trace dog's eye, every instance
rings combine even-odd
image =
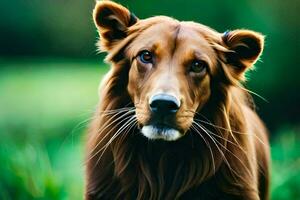
[[[153,56],[151,52],[146,50],[144,50],[140,52],[138,56],[141,62],[146,64],[154,62],[153,61]]]
[[[204,71],[205,69],[206,71],[207,66],[206,62],[199,60],[195,60],[191,63],[190,70],[191,72],[196,73],[200,73]]]

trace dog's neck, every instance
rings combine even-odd
[[[150,194],[157,197],[166,197],[173,199],[185,193],[186,191],[199,185],[213,175],[216,171],[211,170],[216,163],[211,163],[213,162],[208,155],[210,154],[206,145],[195,133],[189,133],[184,137],[177,141],[171,142],[156,140],[150,140],[141,135],[138,129],[134,129],[124,141],[116,141],[111,147],[115,179],[119,181],[121,186],[120,190],[122,194],[129,194],[133,191],[136,191],[136,196]]]

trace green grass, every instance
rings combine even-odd
[[[80,123],[90,117],[97,102],[97,93],[99,81],[104,73],[108,68],[101,64],[85,62],[76,62],[44,60],[29,62],[25,61],[19,62],[0,61],[0,92],[1,96],[0,101],[0,159],[1,163],[0,168],[0,199],[82,199],[83,193],[83,172],[84,168],[83,155],[84,128],[86,123]]]
[[[272,158],[272,188],[271,186],[273,200],[296,199],[300,199],[300,164],[300,133],[299,129],[285,127],[277,132],[279,136],[273,139],[271,144]]]
[[[97,96],[99,81],[108,68],[102,64],[85,61],[47,60],[25,60],[20,61],[0,60],[0,151],[0,199],[8,200],[13,199],[82,199],[83,195],[84,175],[84,166],[83,159],[86,121],[91,115],[98,100]],[[295,126],[278,130],[277,137],[272,139],[272,199],[295,199],[300,196],[299,186],[300,182],[300,151],[299,144],[300,140],[299,131]]]

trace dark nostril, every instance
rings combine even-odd
[[[173,113],[177,112],[177,111],[179,108],[175,102],[167,100],[157,100],[153,101],[150,105],[150,108],[152,112],[169,112]]]
[[[150,100],[150,108],[152,112],[162,112],[162,114],[165,113],[176,113],[178,110],[180,106],[180,102],[173,96],[165,94],[160,94],[153,96]]]

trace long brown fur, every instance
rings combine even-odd
[[[100,49],[109,53],[106,60],[111,63],[111,69],[102,82],[100,89],[100,101],[89,132],[87,147],[86,183],[85,200],[104,199],[245,199],[250,200],[269,199],[269,146],[265,127],[253,109],[253,104],[250,96],[240,83],[244,78],[244,72],[252,67],[261,54],[263,47],[263,36],[256,32],[245,30],[236,30],[221,34],[203,25],[192,22],[180,22],[172,18],[161,16],[141,20],[137,18],[121,5],[108,1],[99,1],[94,10],[94,20],[100,34]],[[175,141],[149,140],[140,133],[140,126],[150,117],[146,102],[147,93],[161,87],[160,77],[171,72],[162,67],[157,66],[154,76],[143,72],[146,68],[137,63],[134,57],[139,49],[150,39],[158,42],[155,47],[156,54],[162,57],[179,51],[181,55],[168,58],[176,63],[183,57],[189,58],[188,47],[194,47],[199,41],[199,47],[207,56],[209,67],[207,74],[197,78],[191,78],[174,69],[174,76],[168,76],[168,80],[181,94],[185,100],[177,118],[177,123],[182,129],[184,133],[183,137]],[[168,38],[174,42],[167,42]]]

